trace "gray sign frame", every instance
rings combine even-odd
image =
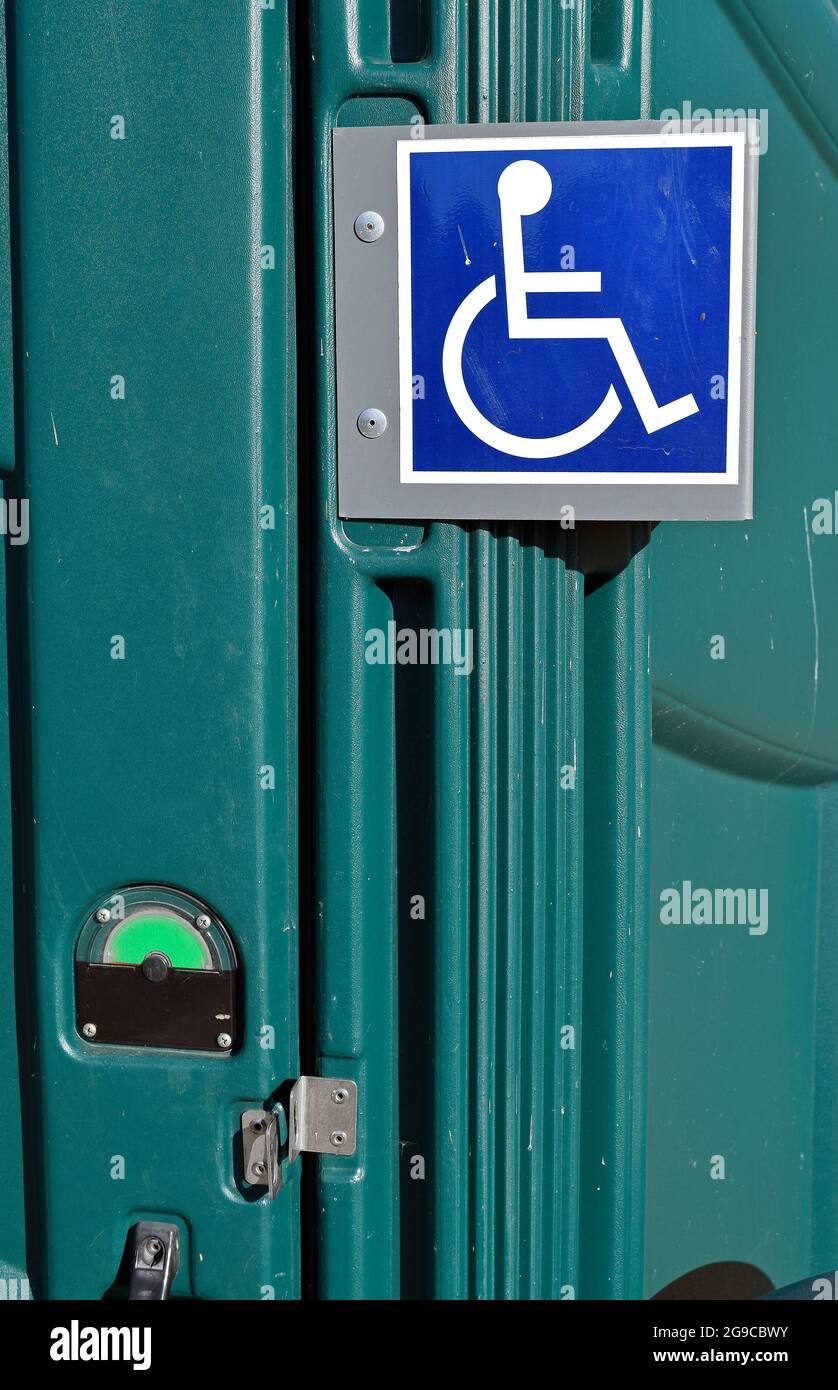
[[[400,476],[397,143],[424,140],[651,134],[672,133],[676,123],[659,121],[541,123],[338,128],[333,131],[333,182],[339,515],[346,519],[551,520],[743,520],[752,517],[753,420],[757,196],[759,123],[748,116],[725,120],[677,122],[677,131],[745,132],[738,481],[734,483],[640,483],[403,482]],[[364,212],[377,212],[383,220],[383,231],[376,222],[365,240],[356,233],[355,220]],[[366,423],[362,416],[372,410],[387,418],[384,430],[377,415]]]

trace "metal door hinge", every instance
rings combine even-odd
[[[289,1104],[287,1161],[293,1163],[302,1152],[351,1156],[356,1150],[357,1086],[353,1081],[337,1078],[301,1076],[291,1088]],[[281,1160],[278,1117],[274,1111],[252,1108],[243,1112],[241,1120],[244,1170],[246,1181],[254,1186],[265,1186],[272,1200],[281,1185]]]

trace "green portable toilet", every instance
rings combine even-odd
[[[0,1043],[0,1294],[56,1301],[123,1295],[191,1300],[556,1300],[757,1297],[838,1264],[838,1168],[836,683],[829,598],[838,580],[831,228],[835,217],[835,19],[827,2],[633,0],[183,0],[177,4],[4,0],[8,157],[0,187],[0,458],[5,480],[3,672],[8,734],[0,760],[0,1007],[9,1024]],[[332,140],[347,129],[497,123],[664,120],[757,118],[760,140],[753,521],[620,521],[347,519],[339,509]],[[474,669],[370,662],[368,633],[395,630],[471,632]]]

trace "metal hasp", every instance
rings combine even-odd
[[[168,1298],[172,1282],[179,1269],[179,1235],[175,1225],[156,1222],[140,1222],[130,1232],[131,1245],[128,1301],[160,1301]]]
[[[357,1085],[349,1080],[308,1076],[301,1076],[292,1089],[290,1099],[289,1132],[289,1161],[293,1162],[300,1152],[350,1155],[354,1154],[356,1145]]]
[[[301,1076],[291,1088],[289,1107],[288,1161],[293,1163],[302,1152],[351,1156],[356,1150],[357,1084],[346,1079]],[[278,1116],[274,1111],[252,1108],[243,1112],[241,1118],[244,1176],[249,1185],[266,1187],[269,1198],[273,1200],[281,1185],[281,1173]]]
[[[244,1172],[246,1181],[255,1186],[266,1186],[271,1200],[275,1197],[281,1185],[281,1174],[279,1156],[278,1117],[274,1112],[259,1109],[248,1109],[241,1116]]]

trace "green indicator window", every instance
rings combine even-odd
[[[163,953],[175,969],[212,969],[212,963],[209,951],[200,934],[188,924],[178,917],[162,913],[144,912],[136,914],[114,928],[106,943],[104,959],[112,964],[141,964],[150,952]]]

